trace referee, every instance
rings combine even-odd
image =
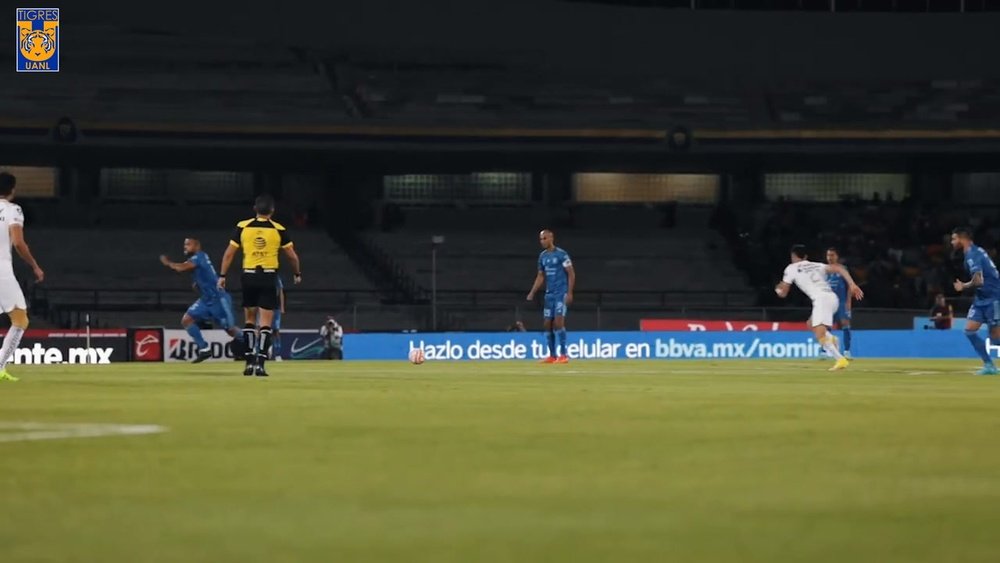
[[[279,250],[283,251],[292,268],[294,284],[299,284],[301,280],[300,261],[290,237],[284,227],[271,219],[276,205],[272,196],[265,194],[257,197],[254,206],[256,217],[238,222],[223,257],[219,279],[220,287],[225,288],[226,276],[238,249],[242,249],[243,255],[242,286],[243,304],[246,322],[243,331],[244,343],[247,351],[244,375],[266,377],[265,363],[272,341],[272,331],[271,326],[275,310],[279,308],[276,288],[279,264]]]

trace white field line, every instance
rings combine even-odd
[[[0,443],[9,442],[78,438],[89,438],[120,435],[145,435],[166,432],[168,428],[156,425],[133,425],[86,423],[52,423],[30,422],[8,422],[0,421]]]

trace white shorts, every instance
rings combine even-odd
[[[5,313],[9,313],[15,309],[27,310],[26,301],[20,286],[16,279],[4,278],[0,278],[0,312]]]
[[[830,327],[834,326],[834,316],[839,308],[839,300],[835,293],[823,293],[813,301],[813,307],[810,322],[811,327],[823,326]]]

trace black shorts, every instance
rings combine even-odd
[[[268,310],[277,310],[279,306],[277,287],[277,273],[242,273],[242,299],[244,308],[260,308]]]

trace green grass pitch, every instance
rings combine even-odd
[[[830,375],[827,362],[579,362],[557,367],[515,362],[441,364],[301,362],[272,363],[268,381],[241,377],[236,364],[14,367],[22,382],[0,385],[0,559],[3,563],[238,562],[704,561],[721,562],[994,562],[1000,558],[1000,378],[971,376],[976,362],[900,362],[860,360],[849,371]],[[170,429],[160,434],[27,441],[11,438],[23,422],[154,424]]]

